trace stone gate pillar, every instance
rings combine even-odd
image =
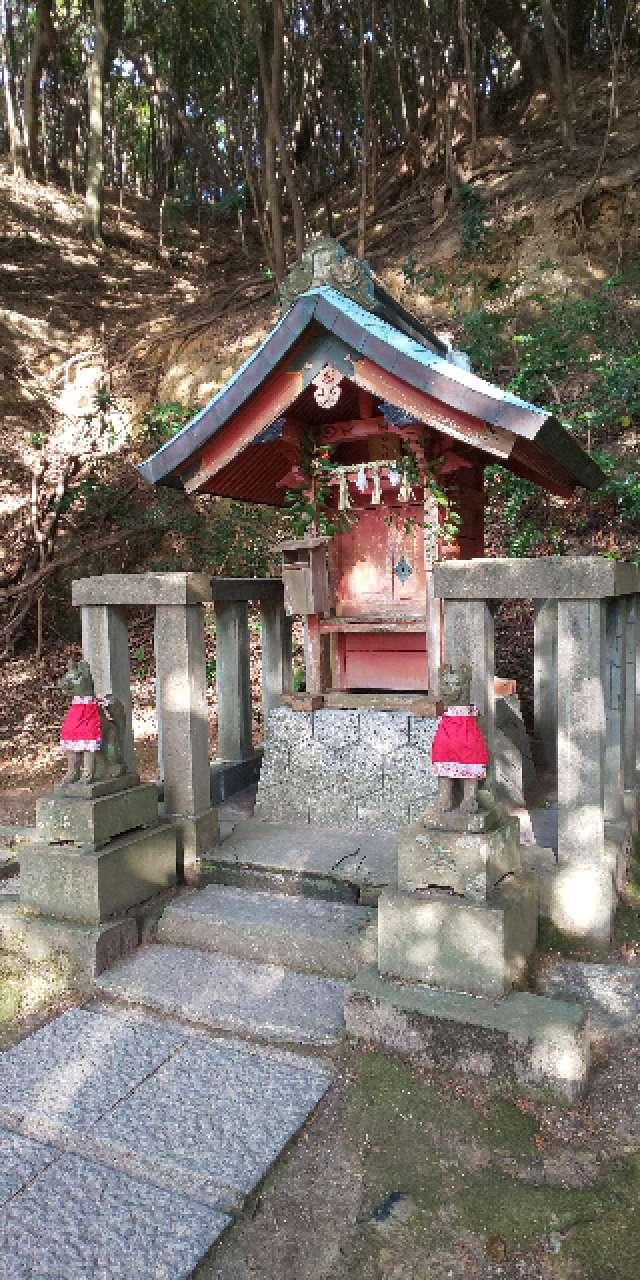
[[[100,697],[110,693],[122,703],[125,713],[124,750],[125,762],[130,773],[135,774],[136,770],[132,725],[131,683],[127,617],[125,610],[117,606],[105,604],[83,604],[81,610],[82,646],[83,656],[91,667],[96,694]]]
[[[534,729],[537,751],[542,764],[549,769],[555,769],[557,760],[557,600],[535,601],[534,626]]]

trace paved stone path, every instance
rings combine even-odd
[[[229,1223],[244,1200],[326,1091],[332,1077],[329,1067],[320,1060],[232,1040],[220,1040],[169,1021],[96,1005],[66,1012],[2,1055],[0,1074],[0,1280],[130,1280],[134,1277],[174,1280],[187,1276]]]

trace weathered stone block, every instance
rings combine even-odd
[[[296,712],[287,707],[273,707],[269,713],[266,726],[266,738],[267,750],[273,743],[285,747],[291,746],[296,749],[309,742],[313,737],[313,713]]]
[[[36,822],[38,839],[44,843],[59,844],[71,843],[80,847],[88,845],[98,848],[125,832],[152,825],[158,818],[157,787],[153,784],[141,784],[123,791],[88,799],[52,793],[38,800],[36,806]]]
[[[320,788],[309,797],[309,822],[349,828],[356,825],[358,817],[358,810],[356,798],[352,795],[345,796],[335,789]]]
[[[601,862],[560,864],[553,875],[550,886],[549,916],[553,924],[565,934],[598,944],[610,942],[616,903],[616,895],[612,870]]]
[[[434,831],[420,821],[400,831],[398,845],[398,887],[407,891],[437,886],[482,902],[504,875],[520,871],[519,826],[517,818],[504,817],[493,830],[482,833],[462,833]]]
[[[254,811],[255,818],[271,822],[309,822],[309,796],[302,788],[294,786],[288,781],[281,784],[269,785],[259,788]]]
[[[98,850],[42,844],[25,849],[21,861],[20,897],[22,906],[27,910],[61,919],[99,923],[151,897],[176,882],[176,832],[171,824],[158,824],[152,828],[121,837],[105,848]]]
[[[431,748],[436,729],[439,722],[437,718],[412,715],[409,718],[409,740],[412,746],[423,752],[427,760],[431,761]]]
[[[0,947],[9,953],[19,955],[30,961],[38,961],[50,959],[63,953],[76,973],[92,979],[135,949],[138,944],[138,927],[135,918],[127,917],[93,925],[76,923],[47,916],[34,916],[26,913],[17,900],[0,901]]]
[[[409,717],[407,713],[399,712],[389,712],[369,710],[360,712],[360,740],[362,745],[375,754],[384,756],[392,754],[400,747],[408,744],[409,736]]]
[[[290,747],[270,745],[270,747],[263,760],[260,772],[260,782],[264,785],[273,785],[284,780],[290,765]]]
[[[535,773],[530,743],[522,716],[518,696],[514,696],[496,699],[496,722],[493,753],[494,785],[496,796],[512,806],[524,806],[535,780]]]
[[[502,996],[523,973],[529,955],[535,945],[537,930],[537,887],[533,876],[511,877],[492,894],[489,902],[482,904],[436,891],[422,894],[385,889],[378,899],[378,965],[380,972],[408,981],[423,982],[431,986],[489,996]]]
[[[172,819],[177,836],[178,868],[181,875],[188,881],[197,876],[197,866],[199,859],[210,851],[219,843],[220,833],[218,814],[217,809],[209,808],[201,814],[190,816],[179,816]]]
[[[359,714],[357,710],[340,710],[325,709],[314,712],[313,731],[315,741],[323,745],[336,750],[342,750],[359,742],[360,734]]]
[[[587,1083],[590,1061],[590,1039],[587,1013],[582,1005],[538,996],[525,992],[512,992],[500,1001],[399,982],[381,977],[375,969],[362,971],[348,987],[345,1008],[345,1021],[349,1034],[389,1051],[407,1055],[428,1069],[512,1081],[526,1088],[548,1088],[564,1099],[572,1102],[582,1093]]]
[[[387,795],[382,791],[374,791],[358,800],[357,809],[358,822],[364,826],[391,831],[399,828],[407,824],[409,807],[407,798],[402,794],[391,796]]]

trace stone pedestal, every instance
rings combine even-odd
[[[113,840],[105,847],[97,850],[89,846],[78,848],[67,845],[37,844],[26,848],[21,858],[20,899],[23,910],[64,920],[95,924],[101,923],[152,897],[176,883],[176,834],[172,824],[159,824]]]
[[[451,891],[475,902],[484,902],[502,877],[520,871],[519,832],[518,819],[507,815],[496,806],[490,805],[463,825],[474,827],[478,819],[482,819],[486,829],[479,832],[471,830],[455,831],[442,829],[443,824],[455,822],[457,814],[441,818],[427,810],[423,818],[400,832],[398,844],[398,889],[409,891],[437,888]]]
[[[537,937],[538,893],[535,875],[521,871],[518,819],[508,816],[487,792],[481,792],[481,806],[477,814],[467,815],[458,810],[445,814],[432,807],[419,820],[399,833],[397,889],[383,891],[378,902],[378,967],[382,975],[476,995],[503,996],[523,974]]]
[[[510,875],[482,902],[436,890],[424,893],[384,890],[378,901],[378,966],[380,973],[408,981],[470,994],[496,997],[504,995],[522,976],[537,937],[538,895],[535,874]]]
[[[36,826],[39,840],[45,843],[85,846],[90,845],[96,850],[123,833],[155,824],[159,815],[156,784],[142,784],[96,796],[86,795],[95,788],[85,788],[79,783],[42,797],[36,803]]]
[[[174,887],[177,877],[177,835],[175,825],[159,819],[156,784],[125,785],[134,779],[129,775],[121,779],[88,784],[80,782],[63,785],[37,802],[36,838],[23,850],[20,860],[20,898],[0,924],[0,940],[30,957],[62,949],[73,965],[91,979],[113,959],[136,946],[139,933],[131,912],[149,910],[141,905]]]

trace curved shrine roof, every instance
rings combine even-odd
[[[266,430],[288,413],[300,411],[309,382],[328,363],[349,382],[372,393],[375,400],[393,403],[433,430],[480,451],[488,464],[496,462],[565,497],[578,485],[594,490],[604,478],[598,466],[554,416],[450,361],[447,346],[375,284],[370,305],[365,307],[329,284],[311,288],[300,294],[268,335],[210,402],[177,434],[138,468],[149,484],[181,486],[189,492],[214,492],[244,500],[280,504],[283,496],[279,481],[291,465],[291,457]],[[328,421],[344,417],[337,409],[328,413]]]

